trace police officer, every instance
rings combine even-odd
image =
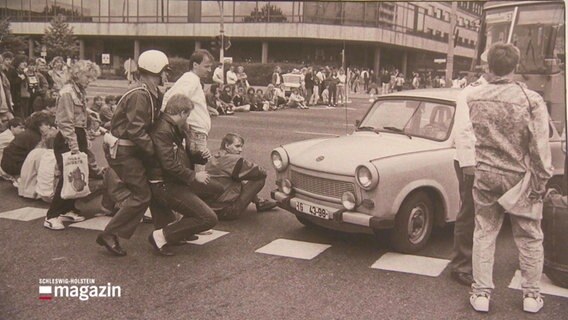
[[[111,158],[108,164],[117,174],[131,193],[121,204],[120,208],[108,224],[104,231],[98,235],[96,242],[116,256],[125,256],[126,252],[119,244],[118,237],[128,239],[132,236],[149,205],[151,198],[151,192],[145,168],[145,160],[154,157],[154,145],[148,133],[159,115],[162,99],[162,95],[158,88],[168,69],[169,60],[163,52],[156,50],[149,50],[142,53],[138,60],[138,64],[140,76],[139,80],[132,85],[119,101],[111,122],[111,134],[118,139],[110,148]]]

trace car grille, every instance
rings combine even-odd
[[[347,191],[355,193],[355,187],[353,183],[327,179],[302,173],[292,170],[291,173],[291,177],[292,183],[295,189],[306,191],[314,194],[337,199],[341,199],[342,194]]]

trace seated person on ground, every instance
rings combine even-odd
[[[93,102],[90,108],[92,111],[99,113],[104,103],[102,96],[96,96],[95,98],[94,96]]]
[[[217,93],[219,86],[216,82],[210,86],[209,90],[205,95],[207,108],[210,116],[219,116],[218,107],[218,95]]]
[[[21,174],[18,180],[18,194],[22,197],[32,199],[43,199],[47,202],[51,202],[53,195],[55,191],[54,178],[56,174],[56,166],[57,166],[53,149],[54,138],[57,131],[54,130],[47,135],[27,156],[22,166]],[[41,195],[36,191],[41,190]],[[38,185],[40,180],[42,185]],[[40,167],[42,170],[40,174]]]
[[[277,101],[276,96],[275,88],[273,84],[269,84],[265,92],[263,97],[264,101],[268,102],[269,106],[269,110],[273,111],[277,109],[277,105],[275,101]]]
[[[7,121],[8,125],[8,129],[1,133],[0,134],[0,163],[3,156],[4,149],[11,143],[15,136],[23,132],[24,130],[24,123],[22,119],[17,117]],[[0,177],[9,180],[12,178],[10,175],[5,174],[0,167]]]
[[[283,90],[282,83],[275,88],[275,103],[278,108],[282,108],[286,107],[288,100],[285,95],[284,88]]]
[[[110,128],[110,123],[114,113],[116,106],[117,97],[110,95],[109,95],[105,97],[105,104],[101,106],[100,110],[99,111],[99,116],[101,121],[101,125],[105,128]]]
[[[299,94],[297,88],[293,88],[288,103],[288,107],[292,108],[307,109],[309,108],[305,105],[305,101],[304,97]]]
[[[233,115],[233,104],[227,103],[220,98],[223,93],[221,88],[215,84],[211,86],[210,91],[206,97],[206,101],[208,104],[208,108],[214,108],[218,116],[219,115]],[[231,91],[228,86],[226,90]]]
[[[46,137],[51,131],[56,130],[54,127],[54,118],[45,112],[34,112],[25,122],[25,130],[21,133],[14,137],[14,139],[4,150],[3,156],[1,161],[0,166],[5,173],[15,178],[19,176],[23,164],[27,156],[38,144],[42,139],[42,137]]]
[[[250,111],[250,104],[247,103],[244,94],[244,88],[240,87],[237,88],[235,95],[232,100],[232,102],[234,106],[233,110],[236,112],[246,112]]]
[[[246,103],[250,105],[250,110],[253,111],[262,111],[262,104],[261,100],[258,100],[258,97],[255,92],[255,88],[249,87],[246,94],[245,99]]]
[[[206,171],[210,174],[211,180],[220,184],[223,186],[223,192],[218,198],[211,202],[207,202],[216,210],[219,219],[229,220],[238,219],[246,209],[251,201],[255,204],[257,212],[266,211],[276,207],[276,203],[272,201],[258,198],[258,194],[264,186],[267,174],[265,170],[256,164],[246,160],[240,155],[243,149],[244,140],[240,135],[229,133],[223,138],[219,152],[214,155],[208,162],[206,166]]]

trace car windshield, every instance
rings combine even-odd
[[[455,107],[452,105],[435,102],[411,100],[377,100],[360,124],[358,128],[365,128],[365,130],[372,128],[379,132],[387,132],[406,135],[410,137],[415,136],[438,141],[442,141],[447,139],[451,131]]]

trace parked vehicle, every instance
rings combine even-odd
[[[271,153],[272,163],[277,172],[277,189],[272,192],[272,198],[278,201],[280,207],[294,214],[301,223],[308,226],[318,225],[326,228],[349,232],[371,233],[391,228],[390,244],[398,251],[408,253],[419,251],[427,244],[434,227],[455,221],[460,203],[457,178],[454,172],[454,161],[455,149],[453,145],[455,102],[460,89],[422,89],[394,93],[377,98],[353,133],[348,135],[334,138],[314,139],[287,144],[276,148]],[[561,149],[561,137],[551,124],[551,140],[553,157],[554,177],[549,183],[560,189],[564,172],[564,155]]]

